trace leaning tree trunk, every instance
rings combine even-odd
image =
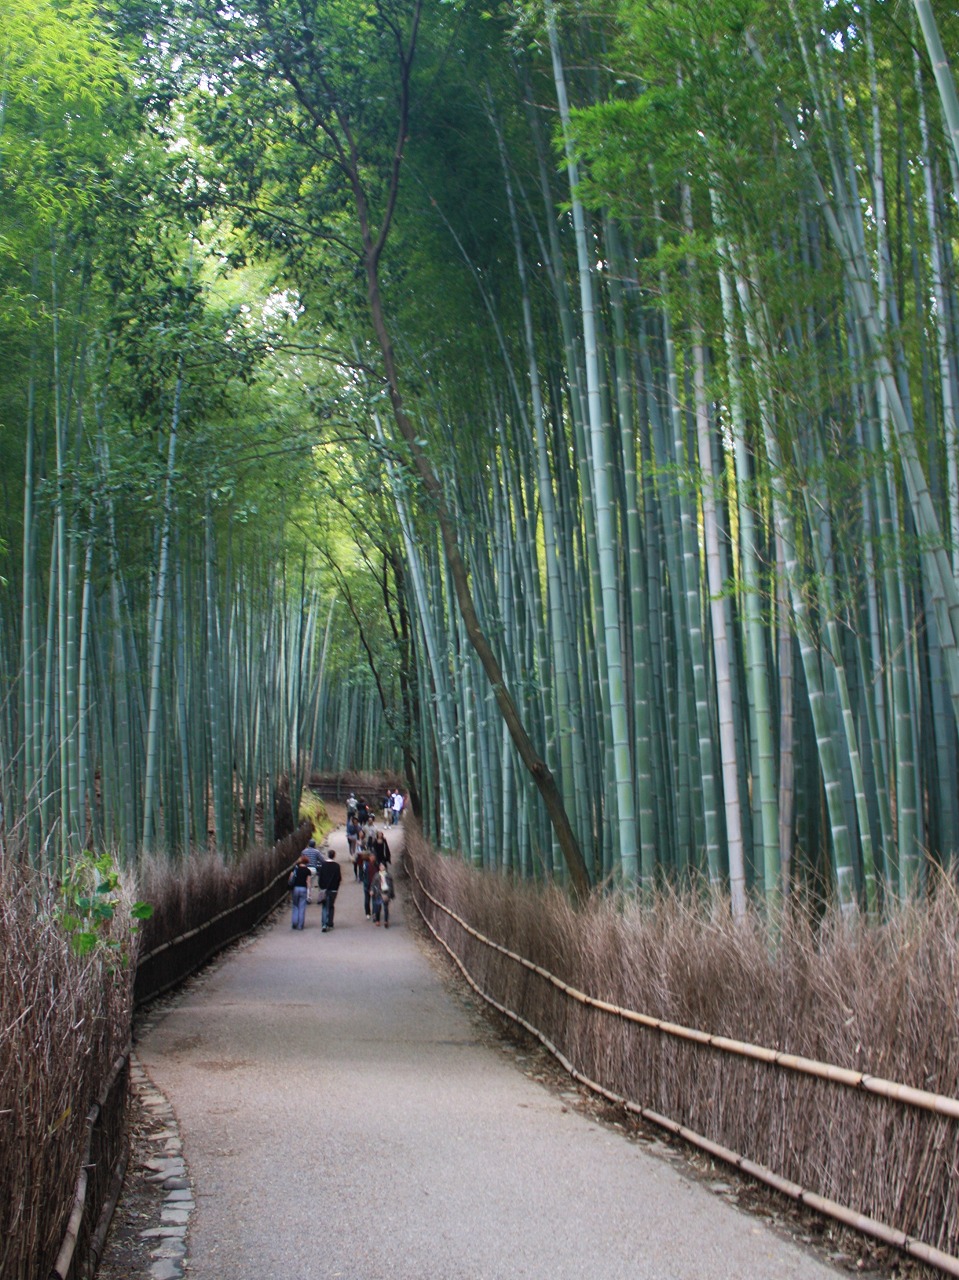
[[[341,163],[352,187],[362,244],[369,312],[381,355],[394,423],[408,449],[417,473],[437,515],[444,553],[466,633],[479,659],[513,743],[540,793],[565,860],[574,891],[582,897],[589,893],[590,881],[586,864],[553,775],[532,742],[510,692],[500,664],[479,621],[472,594],[468,571],[460,549],[456,527],[441,485],[403,402],[393,347],[380,290],[379,267],[395,208],[408,121],[410,77],[420,9],[417,5],[409,40],[400,57],[400,94],[395,148],[384,212],[375,235],[358,156],[353,144],[340,154]],[[345,113],[339,117],[345,128]]]

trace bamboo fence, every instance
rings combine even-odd
[[[595,997],[481,932],[431,891],[407,849],[414,904],[429,930],[483,1001],[534,1036],[578,1083],[810,1208],[950,1275],[959,1277],[957,1201],[959,1174],[955,1159],[959,1099],[803,1056],[706,1032]],[[935,1243],[922,1235],[934,1223]]]
[[[60,1248],[47,1280],[87,1280],[94,1275],[122,1186],[129,1151],[126,1121],[130,1048],[129,1044],[114,1065],[87,1117],[80,1171]],[[160,942],[138,960],[134,986],[134,1007],[140,1006],[185,980],[219,951],[255,928],[278,904],[286,892],[289,867],[307,843],[313,827],[306,822],[295,832],[273,846],[271,862],[283,868],[263,887],[181,935]]]
[[[280,869],[264,886],[237,903],[231,905],[178,936],[161,941],[138,959],[134,990],[134,1005],[138,1007],[173,987],[195,972],[215,954],[252,930],[273,911],[286,893],[290,865],[306,846],[313,827],[307,822],[274,846],[272,860]]]

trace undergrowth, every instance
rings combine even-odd
[[[110,882],[111,910],[92,915],[71,902],[74,912],[66,911],[59,888],[23,868],[0,841],[0,1087],[0,1275],[6,1280],[30,1280],[50,1274],[66,1226],[78,1180],[87,1116],[116,1059],[123,1053],[130,1036],[133,966],[123,961],[129,955],[132,919],[122,884]],[[97,897],[95,883],[90,908],[106,906],[106,892]],[[76,924],[64,928],[65,914]]]

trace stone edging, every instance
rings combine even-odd
[[[142,1163],[142,1175],[146,1182],[157,1184],[165,1195],[160,1207],[160,1222],[139,1232],[140,1238],[146,1242],[153,1260],[149,1272],[150,1280],[183,1280],[187,1258],[187,1235],[191,1214],[196,1205],[183,1155],[179,1128],[171,1105],[167,1099],[153,1084],[136,1055],[131,1054],[131,1084],[146,1112],[161,1124],[161,1129],[150,1134],[150,1141],[162,1143],[162,1150]]]

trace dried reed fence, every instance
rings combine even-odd
[[[116,966],[102,950],[81,958],[73,950],[53,914],[54,900],[49,886],[21,868],[0,844],[0,1116],[0,1275],[6,1280],[36,1280],[56,1274],[73,1277],[76,1263],[97,1239],[103,1204],[109,1199],[114,1171],[123,1160],[125,1146],[126,1059],[130,1035],[132,971]]]
[[[114,1210],[122,1189],[129,1153],[127,1119],[130,1055],[132,1046],[129,1042],[112,1069],[87,1117],[86,1128],[86,1144],[80,1156],[80,1170],[73,1204],[63,1239],[49,1280],[77,1280],[94,1275],[100,1260]]]
[[[200,855],[176,866],[159,858],[144,864],[139,874],[140,895],[155,909],[142,931],[134,994],[135,1004],[140,1005],[183,981],[217,952],[249,932],[274,909],[286,893],[289,870],[312,836],[312,823],[306,822],[267,851],[259,850],[233,862],[214,854]]]
[[[797,911],[782,921],[775,945],[758,918],[735,923],[720,903],[664,895],[646,909],[626,899],[595,901],[576,911],[561,893],[509,882],[430,852],[411,823],[406,832],[415,906],[485,998],[535,1033],[579,1080],[802,1201],[953,1275],[959,1275],[959,902],[954,881],[946,879],[928,902],[904,908],[883,925],[811,919]],[[795,1058],[829,1065],[823,1074],[808,1074]]]

